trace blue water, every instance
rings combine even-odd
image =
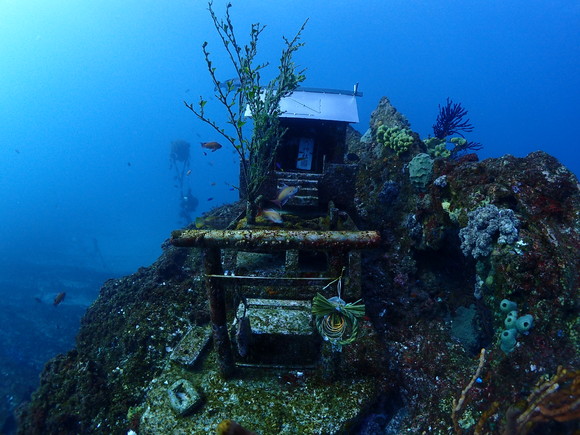
[[[22,315],[38,311],[40,303],[53,310],[51,300],[59,291],[68,291],[62,307],[75,313],[69,330],[61,331],[72,345],[79,313],[72,307],[85,307],[97,295],[100,277],[125,275],[156,260],[171,230],[182,226],[179,191],[169,167],[169,143],[179,139],[191,142],[191,174],[185,181],[200,202],[194,216],[237,197],[227,186],[237,181],[236,157],[229,147],[205,155],[198,142],[222,139],[198,120],[182,104],[213,93],[200,47],[205,40],[223,79],[233,76],[213,28],[204,1],[100,0],[64,1],[0,0],[0,292],[3,303]],[[296,63],[307,68],[305,86],[348,89],[358,82],[364,97],[359,100],[360,132],[366,131],[370,114],[383,94],[409,119],[414,130],[426,137],[447,96],[464,105],[475,128],[467,137],[484,145],[480,158],[511,154],[519,157],[542,148],[580,175],[580,162],[575,155],[580,146],[580,2],[568,0],[459,1],[369,0],[364,2],[284,0],[270,1],[233,1],[232,13],[238,34],[244,42],[251,22],[268,24],[261,40],[260,59],[277,64],[283,35],[292,36],[306,18],[310,18],[302,39],[306,44],[295,56]],[[224,119],[211,99],[207,107],[219,122]],[[13,330],[3,330],[3,342],[14,343]],[[88,270],[85,282],[76,274],[70,271]],[[225,1],[214,4],[219,15],[225,10]],[[3,355],[22,357],[21,351],[7,350]]]

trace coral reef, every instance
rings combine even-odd
[[[468,112],[460,103],[455,103],[449,98],[447,98],[446,105],[442,107],[439,104],[439,111],[436,122],[433,126],[433,131],[436,138],[443,139],[450,135],[457,134],[463,137],[463,132],[471,132],[473,129],[473,125],[471,124],[469,119],[465,120]]]
[[[460,230],[459,235],[461,242],[461,248],[465,256],[470,255],[474,258],[484,257],[490,254],[495,243],[502,244],[512,244],[516,242],[518,238],[518,230],[519,222],[512,209],[498,209],[498,207],[492,204],[488,204],[468,213],[468,225]]]
[[[435,158],[431,176],[422,191],[413,185],[406,167],[416,154],[427,151],[419,139],[404,154],[384,153],[383,143],[361,143],[360,136],[350,132],[349,151],[359,156],[353,217],[359,229],[380,232],[381,246],[362,254],[362,297],[366,308],[365,335],[343,349],[340,375],[334,380],[284,373],[265,380],[248,375],[225,381],[218,376],[214,353],[204,360],[203,367],[189,374],[174,364],[167,368],[172,350],[191,327],[207,328],[209,318],[199,250],[164,247],[164,253],[155,264],[122,279],[108,281],[83,320],[75,349],[47,363],[39,389],[20,417],[20,433],[126,433],[129,429],[146,433],[172,433],[194,425],[195,417],[178,417],[170,407],[166,389],[185,376],[207,398],[197,417],[211,431],[227,417],[260,434],[269,423],[280,433],[290,433],[298,427],[305,433],[338,433],[365,427],[375,432],[448,434],[453,433],[522,433],[571,434],[578,429],[579,401],[577,290],[580,284],[580,192],[577,178],[554,158],[540,151],[521,158],[506,156],[480,161],[472,154],[453,161]],[[533,317],[533,329],[519,332],[507,355],[501,348],[507,314],[515,309],[512,304],[500,305],[505,300],[516,303],[518,312]],[[372,128],[375,132],[380,126],[410,128],[403,117],[384,99],[373,116]],[[245,208],[239,204],[212,211],[205,221],[215,229],[222,229]]]
[[[432,175],[433,171],[433,160],[425,153],[421,153],[414,156],[412,160],[409,163],[409,177],[412,184],[418,189],[422,191],[428,184],[431,180]]]
[[[445,138],[441,139],[437,137],[430,137],[423,140],[427,148],[427,152],[434,158],[442,157],[443,158],[447,158],[451,156],[451,151],[447,149],[447,143]]]
[[[426,146],[430,155],[437,157],[450,158],[455,159],[468,152],[473,152],[481,150],[484,146],[480,143],[466,140],[463,133],[472,132],[474,128],[469,119],[464,119],[467,115],[468,111],[459,103],[455,103],[448,97],[446,105],[442,107],[439,104],[439,112],[435,123],[432,127],[433,129],[434,137],[430,137],[424,140]],[[447,147],[447,137],[455,134],[461,137],[451,137],[449,141],[452,146],[451,151]]]
[[[377,129],[376,138],[378,142],[383,144],[386,147],[392,150],[398,155],[399,155],[407,151],[414,141],[414,137],[411,135],[411,131],[407,129],[403,129],[396,127],[389,127],[382,125]]]

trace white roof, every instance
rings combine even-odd
[[[347,93],[341,93],[338,91],[321,91],[297,90],[280,101],[280,108],[283,113],[280,117],[291,118],[298,118],[339,121],[355,123],[359,122],[358,112],[355,94],[353,92]]]
[[[359,123],[358,111],[355,97],[363,95],[355,91],[343,91],[319,89],[300,88],[280,101],[280,108],[282,112],[281,118],[294,118],[339,121],[353,123]],[[246,108],[245,116],[251,116],[250,108]]]

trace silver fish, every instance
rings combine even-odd
[[[283,185],[282,189],[279,191],[276,199],[270,201],[275,204],[280,208],[284,206],[289,200],[297,194],[300,189],[300,186],[291,186]]]
[[[280,213],[275,210],[271,209],[264,209],[264,210],[259,211],[258,216],[262,216],[266,219],[274,223],[279,224],[283,223],[282,217]]]

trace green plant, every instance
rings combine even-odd
[[[198,118],[211,126],[231,144],[240,157],[243,186],[248,203],[247,214],[248,222],[253,224],[257,208],[257,202],[262,184],[267,177],[272,165],[276,150],[284,133],[278,118],[282,113],[279,106],[281,99],[293,92],[305,78],[304,70],[298,71],[293,61],[293,54],[304,44],[299,41],[306,24],[306,20],[293,39],[284,38],[285,46],[282,52],[277,75],[264,86],[261,80],[262,70],[268,66],[268,62],[260,63],[256,61],[259,38],[266,26],[252,23],[249,42],[244,46],[239,43],[235,34],[230,14],[231,2],[226,5],[225,20],[218,18],[213,9],[213,1],[208,2],[211,18],[235,71],[236,78],[222,82],[217,78],[216,69],[213,65],[207,42],[203,43],[202,48],[209,73],[215,89],[215,97],[226,111],[228,130],[221,126],[204,111],[208,100],[201,97],[197,105],[185,102],[185,104]],[[251,113],[253,128],[249,140],[246,133],[247,124],[246,109]]]

